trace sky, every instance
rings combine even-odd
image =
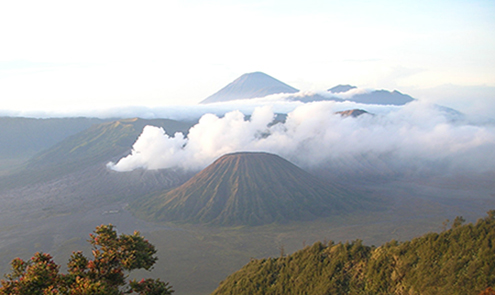
[[[174,106],[193,106],[246,72],[262,71],[302,91],[323,91],[338,84],[350,84],[363,88],[397,90],[421,100],[444,105],[466,112],[492,116],[495,109],[495,2],[478,0],[422,1],[312,1],[246,1],[242,0],[226,1],[20,1],[0,2],[0,111],[8,114],[27,115],[42,111],[48,114],[101,114],[112,108],[138,106],[153,108],[166,108]]]

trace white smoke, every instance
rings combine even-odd
[[[179,158],[181,155],[181,147],[185,146],[187,142],[182,133],[176,133],[173,137],[169,137],[162,128],[151,126],[144,126],[143,132],[133,146],[133,149],[131,154],[123,158],[115,165],[109,162],[109,166],[118,171],[130,171],[139,168],[152,169],[157,169],[178,166],[180,165]]]
[[[431,165],[451,169],[470,169],[474,171],[493,170],[495,162],[495,127],[490,125],[479,126],[450,120],[447,114],[432,105],[418,101],[410,103],[402,107],[380,106],[367,106],[367,110],[376,115],[363,115],[356,118],[340,116],[334,112],[341,110],[346,103],[325,101],[302,104],[289,113],[285,123],[271,124],[275,116],[271,106],[257,107],[248,121],[240,111],[228,112],[223,118],[213,114],[205,114],[197,124],[190,129],[186,139],[180,132],[169,138],[161,128],[147,126],[133,147],[132,153],[116,163],[109,163],[109,167],[118,171],[129,171],[137,168],[156,169],[176,167],[192,170],[202,169],[224,154],[239,151],[263,151],[277,154],[303,167],[310,168],[343,157],[369,155],[388,159],[386,164],[396,166],[410,166]]]

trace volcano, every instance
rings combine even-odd
[[[192,223],[209,223],[223,225],[259,225],[294,220],[310,220],[320,217],[348,212],[361,206],[357,195],[350,190],[337,184],[330,184],[326,183],[279,156],[266,153],[243,152],[224,155],[184,184],[172,190],[162,194],[156,195],[147,201],[137,205],[137,214],[159,221],[168,221]]]
[[[262,97],[273,94],[286,93],[296,93],[298,90],[262,72],[255,72],[251,73],[248,73],[241,76],[214,94],[199,103],[203,104],[228,101],[232,100]]]

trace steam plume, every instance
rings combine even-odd
[[[356,118],[346,118],[334,113],[342,107],[338,103],[325,101],[300,105],[288,114],[286,122],[271,125],[275,115],[270,107],[260,107],[255,109],[249,120],[239,111],[232,111],[221,117],[211,114],[204,115],[197,124],[190,129],[187,139],[180,132],[171,137],[159,128],[147,125],[133,147],[132,153],[116,163],[109,163],[109,167],[118,171],[129,171],[137,168],[154,169],[180,167],[189,170],[198,170],[204,168],[217,158],[224,154],[239,151],[262,151],[274,153],[288,159],[302,167],[312,168],[343,157],[370,155],[376,158],[386,159],[387,165],[398,167],[415,167],[431,165],[445,169],[467,169],[475,171],[493,170],[495,162],[495,126],[479,126],[451,120],[446,113],[430,104],[416,101],[401,107],[373,107],[376,115],[363,115]]]

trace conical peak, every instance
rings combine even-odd
[[[304,220],[346,212],[354,207],[354,195],[338,185],[325,183],[286,160],[276,155],[262,152],[240,152],[225,155],[220,158],[182,185],[155,198],[153,202],[154,217],[158,220],[200,223],[210,223],[226,225],[257,225],[286,220]]]
[[[239,152],[235,152],[227,154],[224,155],[217,159],[218,160],[224,159],[239,158],[263,158],[261,157],[268,158],[278,158],[283,160],[284,159],[279,156],[271,153],[263,152],[258,152],[243,151]]]
[[[202,103],[209,103],[227,101],[242,99],[247,99],[267,96],[268,95],[283,93],[293,93],[298,92],[298,90],[266,74],[262,72],[251,72],[253,73],[248,73],[241,76],[216,93],[201,102]]]

